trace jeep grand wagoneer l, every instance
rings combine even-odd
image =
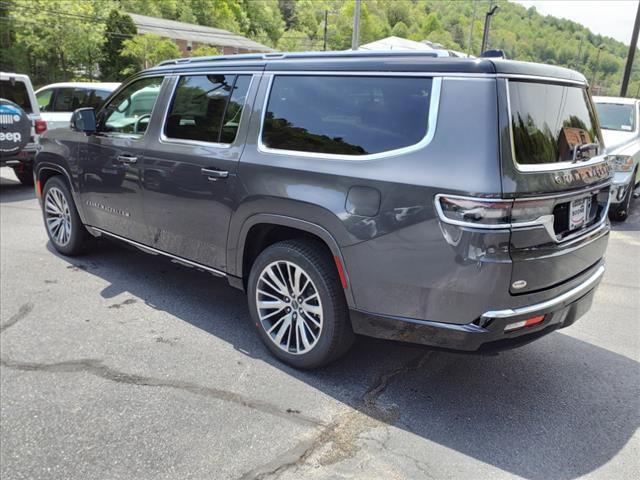
[[[584,76],[558,67],[491,59],[441,58],[431,53],[346,53],[191,58],[165,62],[126,81],[99,111],[80,109],[73,114],[71,130],[57,130],[44,135],[35,172],[46,228],[53,246],[66,256],[83,252],[94,236],[107,236],[227,278],[230,284],[247,292],[251,317],[263,342],[280,359],[299,368],[319,367],[348,350],[355,333],[473,352],[519,345],[574,322],[588,308],[604,270],[603,258],[608,238],[609,168],[602,155],[602,137]]]

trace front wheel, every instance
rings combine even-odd
[[[43,190],[43,215],[46,229],[50,240],[57,251],[65,255],[74,256],[85,252],[90,243],[92,238],[82,223],[69,189],[65,181],[58,176],[54,176],[47,181]]]
[[[627,219],[630,212],[631,203],[633,196],[635,173],[634,173],[631,180],[629,185],[627,185],[626,189],[626,193],[621,203],[610,207],[609,218],[613,221],[623,221]]]
[[[326,365],[346,352],[353,342],[354,336],[350,323],[347,305],[332,257],[321,243],[310,240],[290,240],[277,243],[264,250],[253,264],[248,282],[248,299],[250,312],[261,339],[273,354],[286,363],[297,368],[309,369]]]

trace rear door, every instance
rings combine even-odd
[[[571,82],[543,82],[525,79],[501,79],[504,119],[501,138],[503,182],[503,192],[506,197],[513,198],[511,256],[513,261],[512,290],[514,294],[541,290],[559,285],[593,268],[601,261],[606,247],[608,228],[606,217],[609,198],[610,169],[605,159],[602,139],[591,99],[585,85]]]
[[[231,214],[235,207],[238,184],[237,175],[238,163],[243,150],[247,131],[245,118],[256,85],[251,89],[253,75],[246,73],[211,72],[185,74],[172,79],[173,94],[167,103],[163,122],[148,146],[143,164],[142,181],[144,192],[145,215],[151,232],[153,247],[195,262],[226,271],[226,241]]]

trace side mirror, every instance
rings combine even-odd
[[[96,114],[94,108],[88,107],[84,108],[79,108],[73,112],[70,122],[70,126],[71,130],[86,133],[88,134],[96,132],[97,128]]]

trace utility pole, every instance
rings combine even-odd
[[[327,43],[327,36],[328,16],[328,11],[329,10],[325,9],[324,14],[324,27],[323,46],[323,51],[326,51]]]
[[[467,55],[471,56],[472,46],[472,42],[474,26],[476,17],[477,1],[478,0],[473,0],[473,11],[470,30],[469,35],[468,47],[467,51]]]
[[[357,50],[359,45],[359,34],[360,12],[361,0],[355,0],[354,20],[352,40],[352,50]]]
[[[488,43],[490,26],[491,18],[500,7],[497,5],[493,5],[493,0],[490,0],[490,9],[486,12],[485,17],[485,22],[481,50],[481,54],[486,50]]]
[[[621,97],[625,97],[627,92],[628,85],[635,54],[635,51],[637,47],[639,28],[640,30],[640,2],[639,2],[633,30],[632,37],[626,64],[624,72],[623,77],[620,94]]]
[[[592,89],[596,87],[595,81],[596,83],[597,72],[598,72],[600,56],[601,52],[604,47],[602,44],[597,47],[598,50],[592,76],[592,83],[591,81]]]

